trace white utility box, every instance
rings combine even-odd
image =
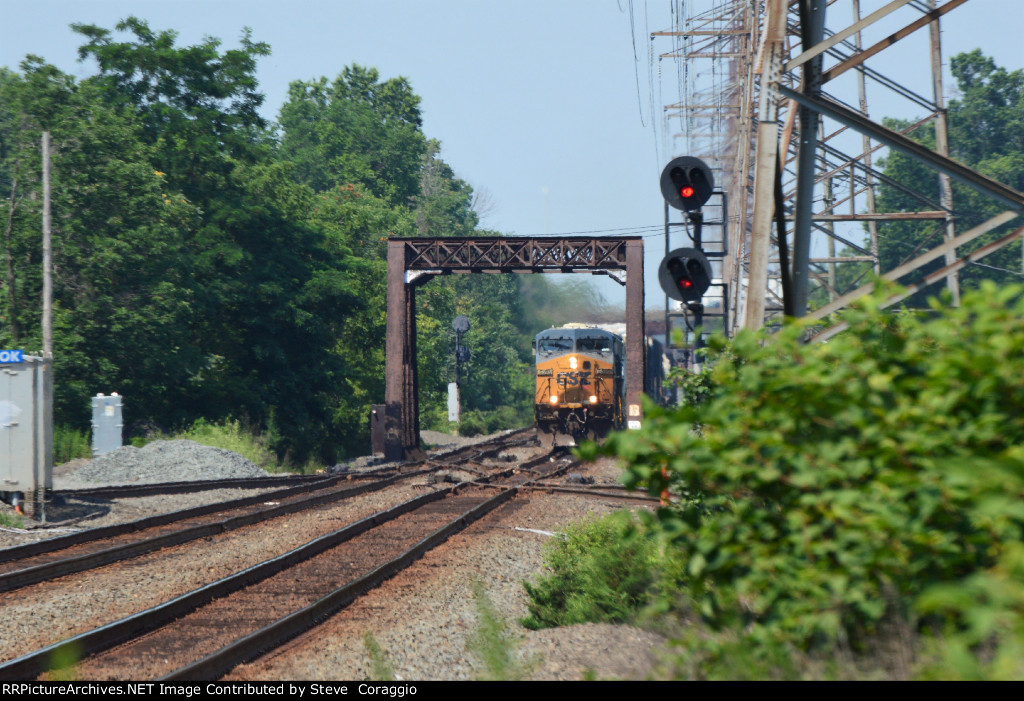
[[[0,351],[0,491],[7,501],[32,501],[37,503],[37,509],[41,507],[46,491],[52,489],[52,410],[47,399],[47,382],[52,388],[52,362],[39,357],[22,355],[20,351]]]

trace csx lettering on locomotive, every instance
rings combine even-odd
[[[572,371],[568,372],[562,372],[558,373],[556,380],[558,384],[572,386],[583,385],[585,386],[589,384],[589,380],[590,372],[579,372]]]

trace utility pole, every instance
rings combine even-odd
[[[50,177],[50,131],[44,131],[42,135],[42,179],[43,195],[42,218],[43,277],[42,300],[42,320],[43,354],[44,359],[51,360],[53,356],[52,335],[52,254],[51,231],[51,200]]]
[[[42,137],[42,181],[43,197],[42,220],[43,271],[42,314],[43,356],[43,387],[42,428],[43,474],[41,479],[37,476],[33,498],[33,507],[35,518],[45,522],[45,492],[52,488],[53,458],[53,409],[54,399],[52,311],[52,263],[50,155],[51,149],[50,131],[44,131]]]

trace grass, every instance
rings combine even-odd
[[[24,528],[24,521],[22,517],[18,515],[12,515],[4,512],[0,512],[0,526],[11,528]]]
[[[274,452],[268,446],[267,436],[256,433],[238,420],[227,420],[217,423],[211,423],[199,418],[190,428],[170,435],[157,433],[145,438],[133,438],[131,444],[142,448],[147,443],[156,440],[191,440],[199,444],[231,451],[243,456],[258,466],[270,472],[292,472],[297,471],[307,474],[311,474],[323,466],[311,460],[302,465],[292,465],[285,461],[279,460]]]
[[[363,642],[370,658],[370,681],[393,681],[396,679],[393,666],[386,654],[374,636],[368,631],[363,634]]]
[[[92,458],[90,437],[88,432],[57,424],[54,428],[53,438],[54,464],[62,464],[77,458]]]
[[[514,681],[528,679],[539,662],[539,658],[523,659],[519,651],[522,640],[511,628],[509,623],[498,611],[496,606],[487,594],[482,582],[474,579],[472,586],[474,605],[477,614],[476,627],[467,641],[467,649],[478,661],[476,679],[484,681]]]

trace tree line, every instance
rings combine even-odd
[[[92,25],[71,25],[82,40],[78,57],[95,62],[97,73],[79,81],[37,56],[28,55],[17,71],[0,67],[0,192],[4,193],[0,314],[0,347],[40,348],[41,206],[39,140],[44,129],[53,137],[54,326],[56,423],[86,429],[91,395],[114,391],[125,395],[128,432],[135,435],[186,427],[196,420],[238,419],[267,436],[276,453],[300,463],[311,457],[327,461],[367,451],[370,404],[384,400],[385,250],[390,237],[497,235],[481,228],[471,187],[442,159],[440,143],[424,134],[419,98],[406,78],[382,78],[374,67],[346,65],[336,77],[293,82],[276,121],[264,120],[255,66],[271,49],[245,29],[237,48],[225,49],[213,37],[191,46],[177,46],[175,31],[151,29],[145,21],[129,17],[111,30]],[[444,398],[452,361],[451,321],[457,313],[469,316],[474,328],[466,338],[474,356],[464,390],[467,430],[486,430],[530,421],[530,337],[554,319],[538,309],[553,309],[558,288],[517,276],[461,276],[431,282],[418,296],[421,401],[424,427],[448,428]]]

